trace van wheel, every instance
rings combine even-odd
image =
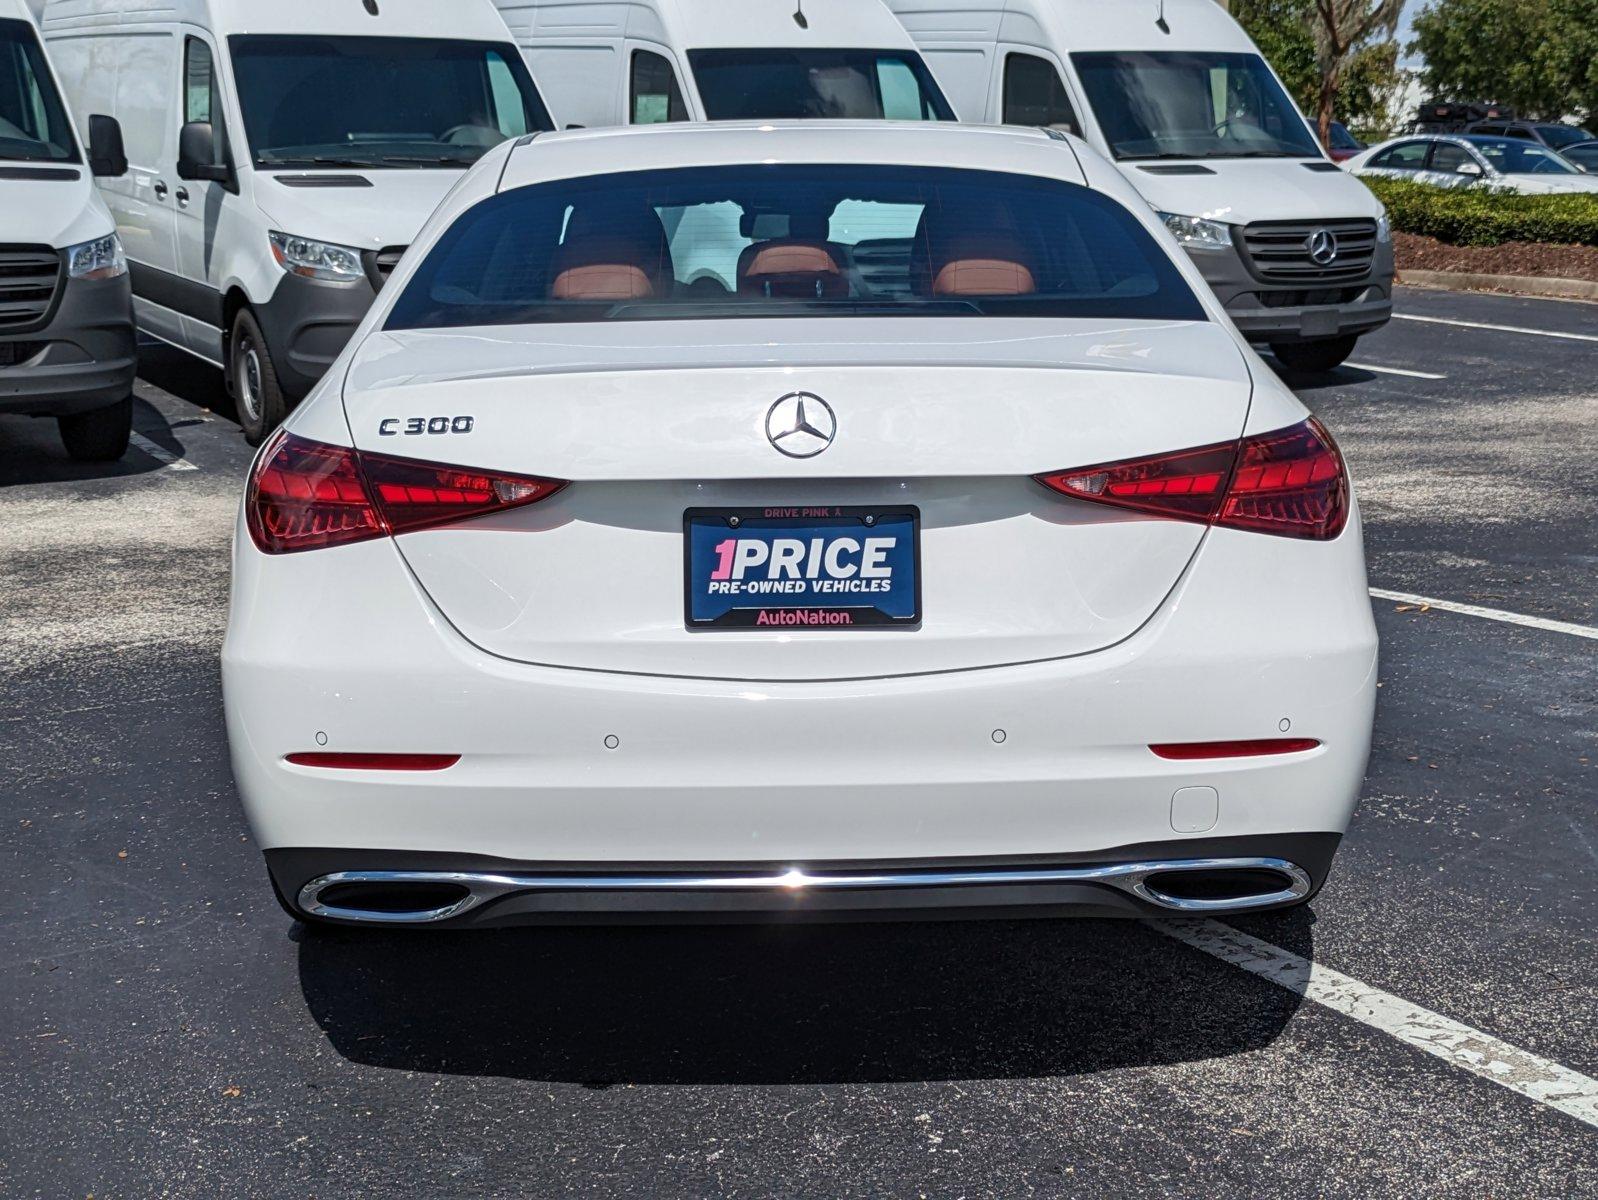
[[[240,421],[247,443],[258,447],[287,416],[288,406],[262,332],[252,313],[246,309],[240,311],[235,320],[230,341],[229,377]]]
[[[128,397],[108,407],[57,418],[60,435],[70,458],[84,462],[108,462],[122,459],[128,447],[132,428],[133,398]]]
[[[1291,342],[1271,343],[1270,347],[1274,355],[1287,367],[1298,370],[1321,372],[1330,371],[1343,364],[1353,352],[1358,339],[1353,335],[1330,339],[1304,342]]]

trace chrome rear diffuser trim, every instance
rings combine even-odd
[[[1313,883],[1305,870],[1287,860],[1261,857],[1170,860],[1096,866],[1045,868],[999,868],[809,873],[797,867],[781,873],[680,875],[664,874],[501,874],[474,872],[362,870],[325,874],[307,883],[298,894],[299,909],[311,916],[364,923],[429,924],[450,920],[491,901],[524,892],[763,892],[802,895],[809,892],[1090,883],[1116,888],[1161,909],[1184,914],[1237,912],[1299,901],[1309,894]],[[459,886],[467,891],[460,899],[442,907],[411,911],[370,910],[323,903],[321,893],[340,885],[400,888],[412,885]],[[1275,872],[1286,884],[1280,889],[1227,898],[1183,898],[1161,890],[1154,882],[1160,876],[1189,873],[1222,874],[1230,872]]]

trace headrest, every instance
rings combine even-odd
[[[1037,289],[1035,279],[1028,262],[1029,256],[1018,238],[1008,234],[996,233],[967,233],[949,238],[932,247],[931,276],[931,293],[935,296],[1012,296],[1034,294]]]
[[[742,251],[738,266],[738,291],[742,294],[759,294],[795,298],[830,298],[848,294],[848,283],[831,248],[824,242],[788,239],[754,244]]]

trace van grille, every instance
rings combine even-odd
[[[1333,220],[1317,222],[1257,222],[1244,227],[1242,245],[1249,266],[1256,277],[1264,281],[1299,285],[1335,283],[1365,278],[1371,271],[1376,247],[1376,222],[1369,220]],[[1311,241],[1324,231],[1335,240],[1335,256],[1328,261],[1319,261],[1311,254]]]
[[[22,332],[43,324],[51,312],[59,286],[62,266],[60,253],[46,246],[0,245],[0,333]]]
[[[363,252],[363,261],[369,281],[376,290],[381,291],[406,251],[407,246],[397,246]]]

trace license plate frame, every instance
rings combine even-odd
[[[759,507],[699,507],[686,510],[683,517],[684,575],[684,623],[689,632],[748,630],[793,633],[919,628],[922,618],[921,509],[912,505],[774,505]],[[890,534],[909,543],[902,549],[897,545],[890,553],[895,576],[908,564],[910,584],[894,586],[898,578],[891,579],[884,607],[867,603],[842,603],[807,598],[814,589],[774,597],[766,603],[739,604],[710,601],[705,585],[715,580],[696,578],[696,566],[709,567],[705,552],[715,550],[695,541],[696,530],[704,530],[708,537],[756,537],[769,543],[782,535],[827,541],[859,534],[862,562],[866,535],[880,539]],[[843,598],[871,593],[842,593]]]

